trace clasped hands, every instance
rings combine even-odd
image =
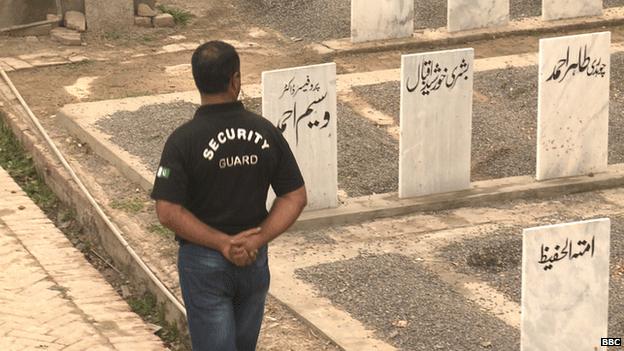
[[[240,267],[248,266],[256,260],[258,250],[262,244],[259,235],[261,228],[251,228],[253,229],[246,230],[226,240],[229,240],[222,250],[222,254],[227,260]]]

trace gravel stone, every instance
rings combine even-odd
[[[352,197],[398,191],[398,157],[399,153],[398,142],[391,137],[383,128],[377,126],[369,120],[356,114],[351,108],[344,104],[338,103],[338,182],[339,188],[343,189]]]
[[[454,262],[459,272],[480,278],[512,300],[519,304],[521,303],[522,244],[522,227],[512,226],[507,226],[488,233],[478,240],[471,239],[454,243],[446,247],[439,252],[439,258]],[[624,240],[624,216],[611,217],[612,224],[611,231],[611,272],[609,296],[609,334],[621,334],[624,329],[624,305],[620,302],[624,301]],[[584,219],[558,216],[544,219],[540,223],[526,224],[526,228],[550,224],[567,223]]]
[[[174,102],[176,103],[147,105],[135,111],[120,111],[100,120],[95,124],[98,128],[111,136],[110,141],[114,143],[131,154],[139,157],[152,172],[156,172],[164,144],[169,135],[179,126],[193,117],[198,105],[186,102]]]
[[[417,351],[444,350],[479,350],[486,348],[497,350],[519,350],[520,332],[488,314],[449,287],[420,263],[407,256],[395,254],[373,255],[364,254],[352,259],[296,270],[297,277],[315,286],[323,297],[327,298],[368,327],[375,330],[378,337],[401,350]]]
[[[351,196],[359,196],[396,191],[398,182],[398,144],[382,129],[377,127],[371,122],[357,114],[344,104],[338,104],[338,166],[339,187],[344,190]],[[102,119],[96,124],[99,129],[112,136],[111,141],[130,153],[140,158],[153,173],[157,168],[164,143],[174,129],[194,116],[197,105],[186,102],[176,102],[169,104],[158,104],[145,106],[136,111],[121,111]],[[251,99],[243,102],[248,109],[256,113],[261,112],[261,99]]]
[[[313,41],[346,38],[350,37],[350,20],[351,2],[347,0],[293,0],[289,1],[273,0],[235,0],[236,7],[241,10],[243,16],[259,25],[271,27],[292,38],[301,38]],[[447,0],[429,0],[425,1],[415,0],[414,4],[415,16],[415,29],[445,27],[447,18]],[[515,19],[541,15],[541,0],[510,0],[510,18]],[[605,8],[612,7],[624,6],[624,0],[607,0],[603,2]]]

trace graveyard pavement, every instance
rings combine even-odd
[[[130,308],[96,270],[18,186],[4,170],[0,167],[0,272],[0,350],[26,350],[30,349],[61,350],[166,350],[165,346],[142,319],[132,312]]]

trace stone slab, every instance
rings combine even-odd
[[[262,73],[262,96],[263,115],[282,131],[298,162],[306,183],[308,194],[308,209],[317,209],[337,207],[337,114],[336,65],[332,63],[319,65],[300,67],[266,72]]]
[[[473,84],[474,78],[474,49],[460,49],[402,56],[400,130],[401,128],[399,174],[399,197],[409,197],[467,189],[470,185],[470,162]]]
[[[540,180],[601,172],[607,169],[610,65],[610,32],[604,32],[540,40],[539,81],[536,178]]]
[[[544,20],[554,20],[579,17],[592,16],[600,16],[603,12],[603,7],[602,0],[542,0],[542,16]]]
[[[353,0],[351,3],[351,41],[355,43],[368,41],[397,38],[409,37],[413,35],[414,29],[414,2],[411,0]]]
[[[80,33],[63,27],[53,29],[50,33],[52,39],[65,45],[74,46],[78,46],[82,45],[82,39]]]
[[[85,0],[85,7],[87,23],[87,29],[91,31],[122,31],[127,30],[133,26],[134,22],[134,0],[110,0],[106,1],[96,0]]]
[[[492,27],[503,26],[509,24],[509,17],[510,7],[509,0],[449,0],[447,12],[447,27],[449,32],[454,32],[466,30]]]
[[[561,351],[574,350],[607,350],[600,346],[600,338],[608,337],[608,308],[610,241],[610,219],[599,219],[595,220],[527,229],[523,231],[521,346],[522,351],[537,350]]]

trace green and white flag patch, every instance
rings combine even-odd
[[[161,178],[168,179],[171,173],[171,170],[168,168],[160,166],[157,171],[157,175],[156,176],[157,178]]]

